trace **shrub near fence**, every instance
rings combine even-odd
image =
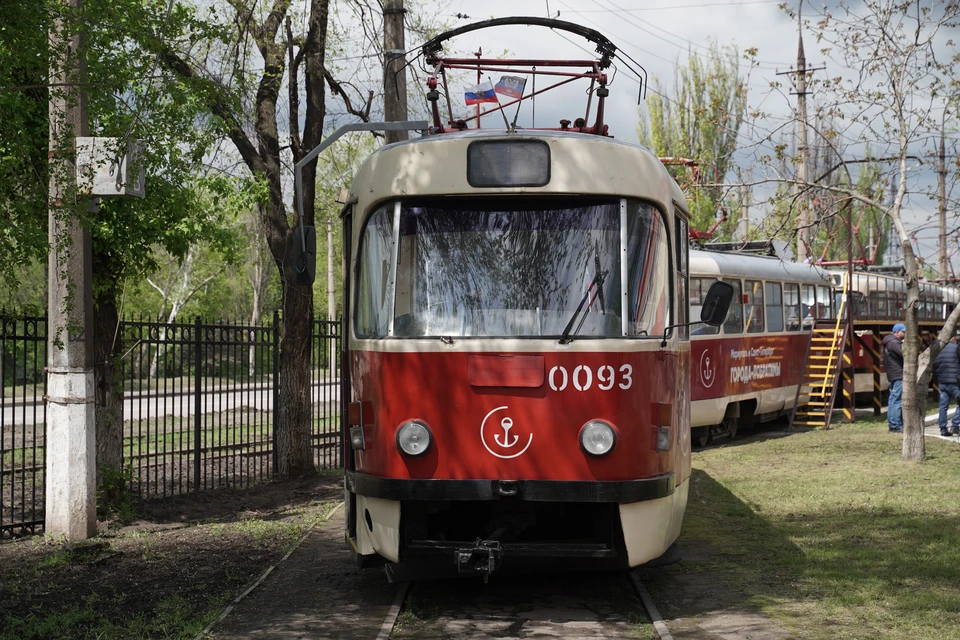
[[[123,463],[134,494],[141,498],[161,497],[220,487],[242,487],[269,479],[276,469],[274,411],[278,403],[279,317],[275,313],[271,323],[261,326],[220,323],[164,323],[126,319],[120,325],[120,364],[124,395]],[[46,360],[45,319],[39,318],[0,317],[3,324],[4,384],[0,425],[3,435],[0,465],[0,536],[36,532],[43,522],[43,437],[45,429],[43,364]],[[313,330],[311,365],[312,431],[315,463],[322,468],[341,467],[339,383],[340,323],[316,320]],[[8,385],[7,374],[12,378],[23,382]]]

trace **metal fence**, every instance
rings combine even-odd
[[[120,323],[120,367],[123,383],[123,463],[133,494],[141,498],[161,497],[221,487],[241,487],[268,480],[276,470],[274,415],[279,396],[279,318],[275,313],[272,322],[260,326],[219,323],[164,323],[129,319]],[[3,393],[0,397],[0,536],[37,533],[43,524],[45,404],[46,323],[45,318],[0,316],[2,327],[2,365]],[[316,321],[313,326],[310,369],[311,427],[315,465],[324,469],[342,466],[339,421],[339,322]]]
[[[46,319],[35,317],[13,317],[0,313],[0,379],[2,386],[0,397],[0,537],[13,533],[31,534],[42,529],[44,514],[43,510],[44,484],[44,452],[46,407],[42,399],[45,393],[46,335]]]

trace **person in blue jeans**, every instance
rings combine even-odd
[[[960,379],[960,350],[957,343],[956,334],[944,347],[934,362],[933,369],[940,391],[939,426],[941,436],[960,435],[960,387],[958,383]],[[947,417],[951,400],[958,400],[958,405],[952,420],[952,431],[948,431],[947,424]]]
[[[896,323],[892,328],[892,332],[882,339],[882,361],[889,384],[888,411],[887,415],[889,432],[903,432],[902,407],[902,392],[903,360],[902,345],[906,330],[904,323]]]

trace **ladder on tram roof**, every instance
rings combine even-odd
[[[847,325],[845,318],[847,296],[844,294],[836,320],[817,321],[812,328],[800,382],[798,386],[790,421],[790,429],[800,426],[829,429],[834,402],[840,385],[842,359],[846,340]],[[800,402],[803,397],[807,397],[807,402],[801,406]]]

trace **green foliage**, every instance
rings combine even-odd
[[[47,244],[47,112],[48,92],[44,85],[47,71],[46,3],[41,0],[26,2],[15,0],[1,0],[0,7],[3,17],[0,21],[0,90],[0,164],[0,282],[12,282],[16,266],[43,254]]]
[[[848,220],[846,207],[850,207],[850,214],[855,231],[852,246],[854,259],[876,255],[876,264],[882,264],[891,230],[891,220],[882,210],[828,188],[838,189],[862,195],[877,203],[883,200],[887,185],[882,166],[876,162],[851,162],[838,168],[842,160],[829,144],[811,146],[812,174],[824,188],[809,190],[812,216],[811,251],[817,260],[842,261],[847,259]],[[793,188],[787,185],[778,185],[772,201],[771,211],[765,223],[765,236],[783,240],[790,243],[795,250],[797,241],[796,224],[798,204]],[[829,123],[818,124],[816,128],[828,132],[832,130]],[[873,156],[870,145],[866,145],[862,154],[868,158]]]
[[[734,167],[733,156],[746,109],[747,93],[746,80],[740,76],[737,49],[731,46],[722,48],[712,42],[709,55],[705,58],[691,54],[685,67],[679,67],[672,98],[668,96],[659,78],[654,79],[655,89],[647,99],[647,113],[640,119],[637,131],[640,142],[651,149],[656,155],[687,158],[700,163],[698,183],[722,182],[729,171]],[[687,199],[693,218],[692,227],[705,231],[717,220],[724,196],[717,188],[695,188],[688,190]],[[684,167],[670,167],[671,172],[682,186],[691,186],[690,170]]]
[[[32,277],[37,268],[21,266],[44,263],[47,250],[47,165],[49,89],[45,86],[50,56],[64,56],[63,50],[48,51],[47,35],[57,18],[65,19],[64,35],[75,29],[82,31],[86,46],[86,89],[91,135],[142,141],[147,195],[144,199],[102,199],[96,218],[83,220],[93,232],[95,298],[121,291],[123,279],[153,271],[158,247],[179,258],[192,243],[202,238],[235,262],[240,252],[230,223],[231,211],[255,191],[206,168],[203,161],[211,154],[220,133],[201,100],[178,78],[161,73],[152,44],[163,42],[195,45],[216,35],[210,25],[197,17],[195,8],[177,3],[168,12],[166,1],[87,0],[79,21],[57,2],[4,2],[4,21],[0,29],[0,85],[8,91],[0,91],[0,159],[0,274],[3,296],[13,304],[25,302],[18,280]],[[63,136],[76,135],[68,129]]]
[[[97,472],[100,478],[97,489],[97,506],[101,516],[111,516],[120,520],[128,520],[136,514],[136,508],[133,501],[133,496],[130,490],[133,478],[133,471],[130,465],[120,469],[110,465],[101,465]]]

